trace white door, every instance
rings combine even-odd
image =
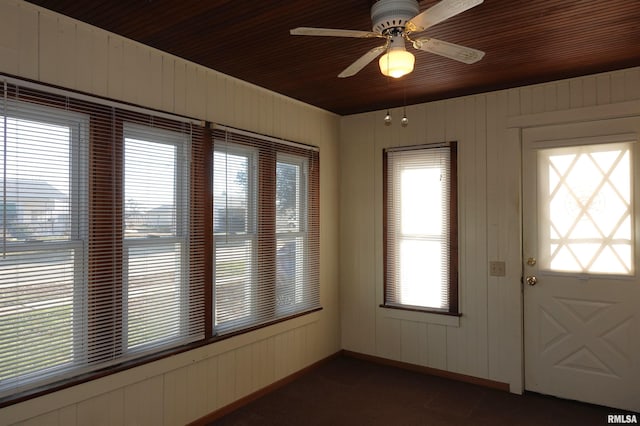
[[[640,291],[638,242],[640,233],[640,182],[639,151],[640,117],[525,129],[523,133],[523,217],[525,388],[539,393],[640,412]]]

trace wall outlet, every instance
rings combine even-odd
[[[506,269],[505,262],[503,261],[490,261],[489,264],[489,272],[490,276],[493,276],[502,277],[506,275]]]

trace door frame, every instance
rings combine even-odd
[[[524,170],[523,163],[525,155],[524,132],[528,129],[577,124],[596,125],[600,122],[624,118],[631,118],[640,120],[640,101],[629,101],[612,104],[580,108],[569,110],[514,116],[507,119],[508,138],[511,143],[518,144],[520,151],[520,201],[519,205],[520,213],[519,217],[520,225],[520,268],[521,276],[520,283],[521,289],[519,301],[520,307],[520,356],[521,374],[519,383],[512,383],[511,392],[521,393],[526,390],[525,375],[526,368],[525,349],[525,311],[524,278],[525,274],[524,219],[523,198],[525,193],[524,182]],[[640,242],[640,226],[635,226],[635,238]],[[640,191],[639,184],[633,190],[635,197]],[[636,275],[640,274],[638,267],[638,260],[636,260]],[[639,173],[638,162],[636,158],[634,165]],[[640,250],[636,254],[636,258],[640,257]],[[637,141],[639,134],[635,134]],[[640,145],[635,149],[640,149]]]

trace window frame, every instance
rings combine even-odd
[[[458,204],[457,141],[451,141],[442,143],[416,145],[383,149],[383,267],[383,301],[380,307],[384,308],[453,316],[462,316],[459,306],[458,265]],[[448,251],[447,282],[448,306],[442,309],[437,308],[404,304],[388,299],[388,291],[392,285],[390,278],[391,272],[400,266],[392,263],[391,259],[398,258],[398,256],[390,256],[390,251],[394,249],[394,242],[391,237],[393,233],[393,226],[389,218],[389,162],[388,153],[396,151],[409,151],[426,150],[445,147],[449,149],[449,185],[447,189],[449,193],[449,205],[445,207],[448,214],[448,226],[447,235]]]
[[[83,248],[85,267],[81,269],[84,280],[81,296],[85,299],[83,317],[84,342],[75,346],[83,351],[84,361],[64,375],[51,376],[51,380],[34,382],[27,386],[6,388],[0,395],[0,408],[41,396],[226,339],[321,310],[319,273],[320,237],[320,169],[319,148],[236,129],[226,128],[249,139],[276,143],[285,152],[295,155],[308,155],[310,160],[309,183],[308,225],[309,241],[315,260],[308,265],[308,271],[315,283],[314,305],[289,315],[275,316],[269,321],[252,325],[224,335],[217,335],[213,327],[213,303],[212,294],[215,245],[213,215],[213,175],[214,129],[224,127],[194,119],[146,109],[51,86],[0,75],[0,108],[10,102],[24,102],[35,108],[47,108],[63,114],[78,114],[88,119],[80,142],[86,162],[81,171],[84,177],[76,181],[85,189],[83,210],[85,217],[81,221],[86,239]],[[127,352],[123,316],[126,306],[123,296],[125,289],[124,267],[127,242],[125,236],[124,157],[125,129],[130,123],[143,126],[149,125],[158,130],[190,131],[191,141],[189,150],[185,155],[188,164],[187,190],[188,224],[183,230],[188,233],[188,243],[184,251],[189,256],[187,280],[190,337],[200,332],[197,338],[170,346],[156,347],[147,352]],[[255,203],[275,212],[275,190],[256,197]],[[262,168],[277,164],[273,154],[270,162],[261,160],[256,166],[258,174]],[[108,306],[99,305],[105,292],[114,301]],[[104,258],[95,253],[105,250],[112,254]],[[265,145],[256,148],[262,156]],[[106,346],[111,352],[103,352]]]
[[[276,167],[280,163],[299,167],[299,174],[297,182],[300,197],[304,202],[298,200],[298,212],[297,213],[299,222],[297,231],[279,231],[277,224],[277,206],[276,209],[276,229],[275,234],[276,248],[279,241],[283,239],[295,242],[297,238],[302,238],[302,254],[304,257],[302,260],[303,276],[301,277],[295,274],[294,286],[299,286],[304,287],[308,286],[308,256],[309,234],[308,214],[309,194],[308,187],[309,183],[308,174],[309,163],[308,158],[302,156],[279,151],[276,155]],[[294,302],[291,306],[285,307],[279,307],[277,298],[278,296],[278,279],[277,274],[278,270],[277,253],[276,255],[276,315],[284,315],[296,311],[297,306],[304,305],[304,300],[298,302]],[[276,171],[276,192],[278,184],[278,176]],[[302,294],[307,294],[303,289]],[[297,283],[299,279],[302,283]]]
[[[122,134],[123,148],[123,202],[126,203],[126,169],[127,163],[126,152],[127,138],[145,142],[173,147],[175,155],[174,170],[174,184],[175,226],[174,235],[168,236],[161,236],[127,237],[125,216],[126,212],[126,205],[122,209],[123,216],[122,221],[123,230],[122,249],[122,295],[123,299],[122,320],[122,355],[140,356],[140,354],[156,352],[167,345],[172,346],[178,344],[171,336],[129,347],[128,343],[129,329],[129,293],[129,256],[131,249],[146,247],[163,247],[174,244],[179,244],[180,278],[180,314],[179,335],[183,334],[188,326],[189,316],[188,302],[189,294],[189,282],[190,259],[189,234],[190,226],[188,218],[190,202],[189,189],[190,173],[190,157],[191,139],[185,135],[170,130],[124,121]],[[190,343],[193,339],[185,338],[182,343]],[[183,212],[184,207],[187,211]]]
[[[73,151],[73,158],[83,158],[85,162],[80,171],[82,176],[69,179],[84,189],[83,196],[74,197],[71,209],[79,215],[85,239],[83,243],[84,267],[74,269],[73,275],[81,274],[85,281],[80,283],[81,291],[74,291],[74,310],[82,305],[80,332],[74,332],[73,349],[83,351],[70,368],[42,380],[25,381],[29,375],[23,374],[0,392],[0,408],[86,382],[211,343],[212,339],[206,333],[202,313],[204,309],[191,297],[199,291],[204,295],[206,288],[206,256],[200,255],[195,264],[197,270],[189,275],[189,309],[191,309],[189,331],[193,335],[198,327],[193,325],[195,316],[202,325],[202,334],[195,342],[174,344],[169,347],[157,347],[148,353],[126,353],[122,346],[122,313],[126,306],[123,302],[123,256],[124,234],[123,195],[124,121],[151,126],[157,130],[164,129],[190,133],[191,147],[187,160],[192,162],[189,171],[197,171],[200,176],[208,172],[208,164],[202,153],[207,149],[206,130],[201,121],[150,110],[53,87],[0,75],[0,108],[4,112],[11,103],[26,104],[25,110],[49,110],[62,117],[77,116],[84,117],[83,126],[73,126],[72,130],[79,129],[78,146],[83,152]],[[186,178],[185,184],[189,185],[187,196],[193,197],[195,204],[183,212],[191,219],[185,228],[190,244],[187,249],[191,255],[195,250],[207,250],[205,239],[194,236],[194,226],[204,227],[206,198],[197,196],[206,192],[194,177],[195,172]],[[95,301],[106,289],[116,301],[109,307],[96,306]],[[96,255],[97,250],[107,250],[112,254],[106,257]],[[114,350],[107,356],[100,351],[106,346]],[[62,244],[58,242],[47,242],[47,248]],[[103,339],[111,328],[115,328],[108,340]],[[103,277],[111,275],[113,280],[107,284]],[[101,210],[101,205],[110,206],[108,210]],[[79,296],[85,303],[77,303]],[[199,141],[193,145],[194,137]]]
[[[90,119],[87,115],[79,112],[62,110],[51,106],[35,104],[22,100],[4,99],[4,115],[0,115],[3,124],[4,134],[3,138],[7,136],[6,129],[8,120],[25,121],[67,128],[69,132],[69,202],[70,224],[68,239],[50,241],[32,240],[10,242],[3,235],[2,252],[9,254],[32,253],[61,253],[65,251],[72,251],[74,260],[73,284],[71,308],[72,317],[79,315],[82,319],[86,318],[87,249],[88,231],[88,222],[80,213],[80,206],[87,202],[88,194],[86,179],[80,178],[87,175],[88,165],[86,152],[87,148],[81,142],[88,131]],[[65,363],[43,368],[5,380],[0,387],[0,393],[6,392],[15,383],[20,383],[16,389],[29,388],[34,382],[41,386],[76,375],[77,371],[73,366],[81,365],[87,358],[87,342],[80,341],[82,336],[86,336],[85,321],[74,321],[72,326],[73,332],[71,340],[72,352],[70,361]],[[46,372],[46,379],[41,379],[42,374]],[[52,375],[57,371],[61,371],[60,375]],[[81,327],[85,331],[74,331]]]
[[[225,142],[221,148],[216,148],[215,143],[212,152],[212,157],[219,153],[244,157],[247,159],[247,199],[248,209],[247,232],[241,234],[226,232],[215,232],[215,210],[212,215],[213,263],[212,283],[211,281],[212,293],[211,303],[212,307],[212,317],[207,320],[212,322],[212,332],[214,336],[228,329],[235,329],[257,316],[257,289],[255,284],[257,280],[257,268],[255,268],[257,261],[258,231],[258,175],[258,152],[255,148],[239,144]],[[237,247],[249,241],[251,248],[251,280],[248,284],[250,311],[247,315],[220,323],[216,323],[216,260],[217,248]],[[215,177],[215,170],[212,174],[212,188]],[[226,241],[217,241],[223,237]],[[216,199],[214,194],[211,199]],[[211,207],[215,208],[215,204]]]
[[[271,303],[261,303],[255,315],[261,321],[248,323],[242,320],[243,328],[213,328],[213,335],[220,339],[230,337],[313,312],[322,309],[318,296],[317,307],[313,302],[313,297],[309,296],[287,310],[278,310],[276,296],[277,229],[276,198],[276,171],[278,158],[307,162],[307,167],[305,190],[307,197],[306,207],[307,247],[312,247],[314,243],[319,246],[319,156],[316,149],[299,144],[230,128],[224,126],[224,130],[217,128],[212,131],[213,147],[212,151],[223,151],[223,148],[218,149],[216,145],[223,147],[234,146],[254,150],[257,156],[255,165],[256,175],[256,187],[258,191],[255,195],[258,221],[256,225],[257,238],[256,255],[262,262],[254,273],[256,289],[256,298],[261,302],[271,299]],[[318,270],[313,268],[312,262],[305,259],[305,265],[308,277],[318,276]],[[319,292],[319,282],[312,282],[308,278],[306,292],[316,284]],[[213,301],[212,321],[215,321],[215,299]],[[316,169],[312,171],[311,159],[313,159]],[[216,242],[214,241],[214,257]],[[211,291],[215,296],[215,288]],[[214,280],[211,287],[215,287]]]

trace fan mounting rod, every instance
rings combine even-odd
[[[419,13],[419,3],[415,0],[378,0],[371,8],[371,17],[373,24],[373,31],[385,35],[392,32],[391,36],[403,32],[408,21]]]

